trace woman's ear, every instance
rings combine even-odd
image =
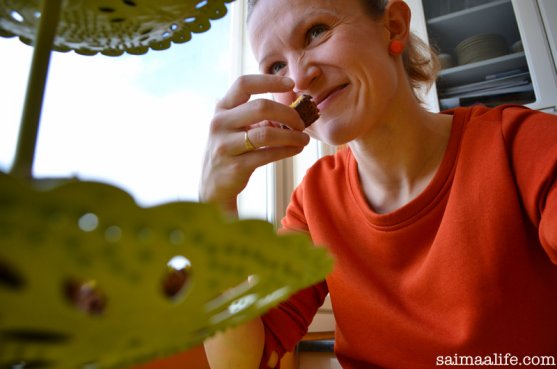
[[[411,12],[409,6],[402,0],[390,0],[385,11],[385,25],[390,35],[390,40],[396,40],[405,45],[410,34],[410,28]]]

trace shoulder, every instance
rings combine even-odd
[[[493,109],[483,108],[471,108],[469,112],[468,130],[476,132],[470,136],[477,142],[484,142],[482,157],[486,160],[491,157],[497,158],[496,152],[499,146],[498,139],[504,147],[506,157],[505,166],[509,166],[525,207],[533,219],[537,219],[537,209],[543,208],[543,202],[546,197],[549,188],[554,185],[557,171],[557,115],[542,112],[521,106],[504,105]]]
[[[285,216],[282,221],[283,228],[293,230],[308,230],[308,221],[318,214],[323,214],[325,208],[338,206],[338,202],[343,200],[337,195],[347,193],[347,178],[352,159],[351,151],[347,148],[343,148],[333,155],[329,155],[322,158],[315,162],[307,171],[301,182],[296,188],[293,193]]]
[[[462,108],[457,108],[444,113],[453,115],[464,127],[465,136],[469,138],[474,137],[482,140],[489,136],[493,139],[500,140],[508,149],[516,145],[523,146],[531,146],[537,142],[542,145],[554,146],[557,141],[557,115],[542,112],[518,105],[502,105],[497,107],[491,108],[483,106],[477,106]]]
[[[337,191],[341,187],[346,186],[346,179],[350,172],[351,163],[353,162],[353,157],[349,148],[342,148],[334,154],[325,156],[316,161],[306,172],[300,184],[295,190],[295,196],[306,198],[306,200],[310,198],[323,198]]]
[[[553,130],[557,129],[557,115],[546,113],[523,106],[519,105],[503,105],[492,108],[479,105],[471,107],[454,109],[451,113],[455,114],[458,112],[465,117],[467,124],[472,124],[493,123],[498,124],[505,133],[510,130],[514,129],[519,126],[526,125],[534,125],[538,127],[545,126],[546,129]]]

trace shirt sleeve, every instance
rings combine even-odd
[[[553,263],[557,265],[557,183],[554,183],[547,197],[542,213],[539,229],[540,240],[543,246]]]
[[[265,344],[260,369],[268,369],[266,364],[273,352],[277,353],[280,359],[286,352],[292,351],[297,343],[305,336],[312,321],[318,309],[323,303],[328,293],[327,281],[323,281],[317,284],[296,293],[288,299],[262,316],[265,333]],[[302,200],[303,194],[303,183],[294,192],[285,217],[282,221],[282,227],[278,233],[297,232],[307,233],[308,229],[303,212]]]
[[[530,220],[538,229],[540,242],[553,263],[557,264],[557,116],[533,110],[522,108],[510,108],[503,111],[503,132],[506,141],[512,167],[524,208]]]
[[[263,316],[262,320],[265,332],[265,343],[262,361],[260,367],[262,369],[269,369],[266,365],[272,353],[276,352],[280,359],[287,351],[293,351],[294,347],[305,335],[312,320],[318,309],[323,303],[328,291],[326,283],[324,281],[318,284],[302,290],[298,292],[277,307],[272,309]]]

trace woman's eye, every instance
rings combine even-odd
[[[276,62],[272,64],[271,64],[269,68],[268,69],[268,73],[271,74],[277,74],[285,67],[285,63],[283,62]]]
[[[327,26],[323,24],[318,24],[313,26],[307,31],[306,36],[306,40],[308,43],[319,37],[321,35],[328,30]]]

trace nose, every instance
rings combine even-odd
[[[307,92],[311,90],[312,86],[319,76],[321,72],[320,68],[316,64],[311,62],[307,54],[303,54],[299,57],[290,64],[289,72],[289,76],[295,83],[294,91],[298,94],[303,92]]]

